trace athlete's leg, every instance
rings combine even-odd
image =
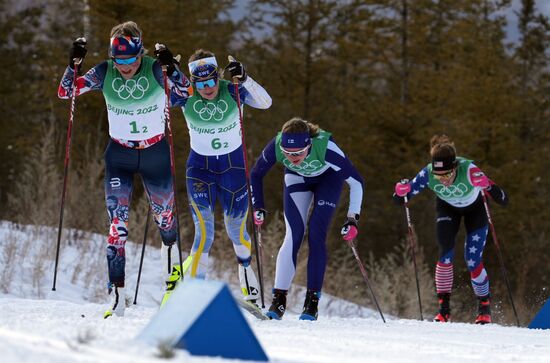
[[[464,253],[466,264],[470,272],[472,286],[475,294],[479,297],[485,297],[489,296],[489,279],[483,264],[482,257],[488,234],[488,228],[487,219],[481,197],[479,197],[474,204],[470,206],[464,216],[467,235],[465,240]]]
[[[286,173],[284,179],[285,184],[284,191],[284,215],[286,231],[283,243],[279,250],[276,265],[276,272],[274,288],[278,290],[288,290],[295,275],[297,256],[300,247],[304,236],[307,217],[309,208],[313,198],[313,193],[305,183],[304,177],[290,173]]]
[[[187,188],[190,207],[195,227],[195,235],[193,245],[191,251],[193,258],[191,266],[188,272],[192,277],[205,278],[208,266],[208,256],[214,237],[214,210],[216,199],[216,188],[214,175],[209,171],[205,169],[189,166],[187,170],[186,177]]]
[[[145,189],[149,199],[154,220],[158,227],[163,245],[163,255],[166,254],[162,261],[165,273],[170,273],[172,264],[179,264],[179,261],[168,256],[167,252],[175,248],[174,243],[176,240],[178,232],[174,216],[174,193],[172,176],[170,162],[170,154],[168,145],[165,138],[147,149],[140,150],[139,172],[141,174]],[[177,254],[171,254],[172,257]]]
[[[104,180],[106,203],[110,223],[109,230],[109,234],[107,242],[107,258],[109,278],[109,288],[117,287],[124,288],[125,272],[125,245],[128,234],[128,221],[129,209],[133,185],[133,174],[137,171],[138,161],[138,151],[122,146],[111,140],[108,145],[104,155],[105,161],[105,178]]]
[[[449,321],[451,312],[450,305],[450,299],[453,283],[453,263],[456,238],[460,224],[461,217],[455,208],[438,198],[436,199],[437,211],[437,217],[436,224],[437,236],[440,252],[435,271],[435,281],[437,294],[439,305],[439,312],[433,320],[443,322]]]
[[[308,223],[308,237],[309,251],[307,275],[307,288],[311,291],[320,292],[322,288],[327,261],[326,237],[342,191],[343,181],[339,178],[335,172],[329,170],[319,177],[319,182],[315,185],[314,192],[314,201],[310,219]]]
[[[456,239],[460,224],[461,216],[452,206],[438,198],[436,202],[437,208],[437,217],[436,222],[437,238],[439,246],[439,258],[436,267],[435,280],[437,293],[451,293],[453,282],[453,269],[454,251]]]

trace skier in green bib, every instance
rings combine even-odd
[[[284,214],[286,229],[284,240],[277,257],[276,272],[272,303],[266,315],[272,319],[281,320],[286,309],[286,296],[296,272],[297,256],[307,228],[309,252],[307,271],[307,290],[300,320],[316,320],[318,316],[318,307],[326,268],[327,258],[326,237],[345,182],[349,187],[349,205],[346,220],[341,230],[342,238],[347,241],[355,239],[358,234],[357,222],[360,214],[363,194],[363,180],[349,159],[336,143],[330,133],[319,128],[319,126],[299,118],[292,118],[283,125],[281,132],[267,144],[251,172],[251,179],[254,207],[254,222],[258,225],[263,224],[266,214],[263,193],[263,178],[274,164],[279,163],[285,166],[284,185]]]
[[[254,272],[251,266],[251,242],[246,227],[246,221],[248,212],[248,198],[242,140],[239,114],[246,105],[265,110],[271,106],[271,98],[262,86],[246,73],[244,66],[239,61],[231,61],[226,69],[232,79],[238,79],[238,96],[233,83],[223,79],[215,55],[210,51],[199,49],[189,59],[190,78],[194,93],[184,104],[183,111],[189,130],[191,149],[187,162],[186,177],[188,196],[191,210],[195,225],[195,235],[191,253],[193,257],[188,273],[192,277],[205,278],[207,272],[209,253],[214,237],[214,213],[215,203],[219,200],[223,208],[225,227],[237,257],[239,278],[244,300],[257,307],[256,301],[259,297],[259,286]],[[241,110],[238,109],[237,96],[240,100]]]
[[[437,237],[440,249],[440,254],[435,271],[435,280],[439,306],[439,310],[434,320],[438,322],[449,322],[451,317],[450,300],[453,281],[453,262],[455,251],[455,240],[463,217],[467,233],[464,250],[464,257],[470,274],[472,288],[478,299],[478,314],[475,320],[475,324],[486,324],[491,322],[489,278],[482,262],[482,257],[488,233],[488,223],[481,193],[489,194],[495,202],[505,206],[508,202],[507,195],[470,160],[456,156],[455,144],[445,135],[435,135],[431,140],[431,154],[432,162],[422,169],[411,182],[404,180],[396,184],[394,198],[398,203],[403,203],[405,197],[411,199],[427,187],[436,193],[437,225]]]
[[[75,81],[77,96],[96,90],[102,91],[106,103],[110,139],[105,152],[105,197],[110,225],[107,239],[108,289],[112,301],[104,316],[124,315],[125,301],[125,245],[128,234],[128,220],[134,174],[140,174],[150,202],[155,222],[159,229],[163,244],[171,247],[176,240],[177,232],[173,211],[174,199],[169,147],[165,137],[165,124],[164,113],[167,102],[164,87],[162,67],[166,67],[171,96],[169,101],[171,106],[181,106],[188,97],[189,81],[178,68],[171,52],[163,44],[157,44],[155,52],[157,59],[147,56],[142,41],[142,33],[136,23],[129,21],[113,27],[110,37],[109,59],[97,65]],[[75,60],[83,60],[87,52],[85,38],[78,38],[71,48],[68,66],[57,91],[60,98],[66,99],[72,96]]]

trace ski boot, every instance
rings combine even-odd
[[[299,318],[301,320],[308,320],[313,321],[317,320],[318,314],[318,303],[321,296],[321,292],[307,289],[306,296],[302,313]]]
[[[172,265],[172,270],[170,274],[165,282],[166,284],[166,288],[165,293],[162,299],[160,307],[162,307],[168,300],[178,284],[183,280],[183,275],[186,273],[190,266],[192,261],[192,256],[188,256],[181,267],[183,267],[183,272],[182,272],[179,264]]]
[[[478,297],[479,301],[478,310],[478,315],[476,318],[475,323],[483,325],[492,323],[491,316],[490,303],[490,299],[488,294],[487,296],[483,297]]]
[[[451,320],[450,313],[451,315],[450,302],[450,298],[451,294],[449,293],[438,293],[437,295],[439,303],[439,311],[437,315],[435,316],[434,321],[437,322],[450,322]]]
[[[114,314],[120,317],[124,316],[125,306],[126,303],[125,298],[125,289],[121,287],[116,286],[109,282],[108,287],[109,295],[111,295],[111,306],[104,314],[104,319],[108,318]]]
[[[261,309],[258,304],[259,294],[260,293],[259,286],[256,276],[253,270],[249,264],[251,260],[249,260],[244,262],[245,263],[240,262],[238,266],[238,272],[240,285],[243,296],[243,300],[241,304],[246,309],[254,315],[258,317],[263,316],[263,313]]]
[[[273,289],[273,298],[272,303],[266,315],[271,319],[277,320],[281,320],[286,310],[286,302],[287,290]]]

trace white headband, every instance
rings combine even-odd
[[[196,60],[188,64],[190,74],[193,74],[194,70],[198,67],[206,64],[213,65],[217,68],[217,62],[215,57],[207,57],[209,58],[205,58],[197,60]]]

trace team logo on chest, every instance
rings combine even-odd
[[[454,184],[447,187],[446,186],[442,184],[438,184],[434,186],[434,191],[439,194],[443,197],[445,198],[452,197],[458,198],[464,196],[468,189],[466,185],[463,183],[459,183],[458,185],[454,185]]]
[[[223,100],[219,100],[215,102],[206,101],[200,100],[196,100],[193,105],[193,109],[199,116],[203,121],[211,121],[209,120],[221,121],[224,117],[229,108],[228,104]]]
[[[149,82],[147,78],[141,75],[137,80],[133,79],[124,80],[118,77],[113,79],[112,83],[112,87],[114,91],[118,94],[119,98],[126,100],[130,98],[137,100],[142,99],[149,87]]]

